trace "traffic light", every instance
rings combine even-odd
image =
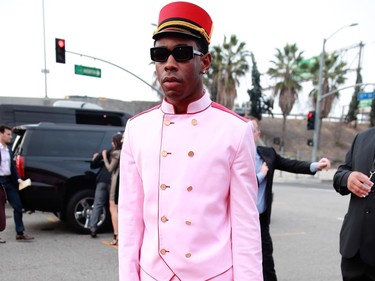
[[[65,41],[64,39],[60,39],[56,38],[55,41],[56,58],[56,62],[59,63],[65,63]]]
[[[315,111],[309,111],[307,115],[307,130],[314,130],[315,128]]]

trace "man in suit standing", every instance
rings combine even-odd
[[[274,172],[276,169],[293,173],[304,174],[310,174],[312,175],[321,170],[330,168],[330,162],[327,158],[323,158],[316,162],[311,163],[303,161],[288,159],[281,156],[271,147],[257,146],[256,163],[256,167],[258,183],[258,190],[257,207],[259,212],[259,216],[261,229],[262,251],[263,257],[263,275],[264,281],[277,281],[273,257],[273,245],[269,227],[271,215],[272,197],[272,189]],[[260,136],[261,132],[259,129],[259,121],[254,118],[250,118],[253,125],[254,140],[257,142]]]
[[[344,164],[339,166],[333,178],[333,185],[336,191],[342,195],[351,195],[348,211],[344,219],[340,234],[340,252],[342,256],[341,265],[342,276],[344,281],[375,281],[375,192],[374,188],[375,168],[375,126],[369,129],[356,135],[351,147],[346,155]]]
[[[19,194],[18,185],[23,182],[18,173],[14,164],[13,159],[13,154],[9,145],[11,141],[12,137],[11,128],[3,125],[0,128],[0,185],[2,185],[5,191],[6,197],[8,201],[12,207],[14,211],[14,219],[16,230],[16,240],[21,241],[29,241],[35,238],[24,233],[24,229],[25,230],[22,218],[23,215],[22,210],[22,205]]]

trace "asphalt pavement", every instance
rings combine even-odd
[[[301,175],[288,175],[275,173],[274,198],[271,223],[271,234],[274,244],[274,255],[277,275],[279,281],[340,281],[340,257],[338,248],[340,227],[347,208],[349,197],[344,197],[336,193],[333,188],[327,172],[327,179]],[[24,214],[24,221],[28,234],[35,236],[35,241],[29,242],[19,242],[15,240],[15,236],[12,209],[7,205],[7,227],[5,231],[0,233],[0,237],[7,240],[6,244],[0,244],[0,280],[23,281],[27,280],[38,281],[86,281],[118,280],[118,271],[117,248],[107,245],[112,238],[112,233],[101,233],[95,240],[88,235],[80,235],[72,232],[52,214],[48,213],[38,212],[31,214]]]

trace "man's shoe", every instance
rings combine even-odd
[[[97,232],[95,231],[91,231],[90,234],[92,238],[96,238],[97,236]]]
[[[17,234],[16,236],[16,240],[21,241],[29,241],[34,239],[35,238],[26,234]]]
[[[6,241],[1,238],[0,239],[0,243],[6,243]]]

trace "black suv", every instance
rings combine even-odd
[[[13,132],[17,135],[13,145],[17,170],[23,179],[31,178],[32,185],[20,191],[21,198],[25,211],[38,211],[51,212],[57,215],[61,220],[66,222],[73,230],[79,233],[89,233],[88,223],[92,208],[96,184],[96,176],[97,170],[90,169],[90,162],[94,153],[111,148],[112,137],[115,133],[124,131],[124,127],[89,125],[40,123],[38,124],[23,125],[13,128]],[[99,224],[98,232],[110,226],[110,215],[106,206],[103,211]]]

